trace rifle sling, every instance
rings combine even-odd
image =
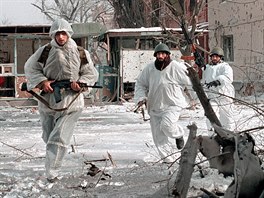
[[[77,98],[81,93],[84,89],[85,88],[81,88],[81,89],[72,100],[67,107],[63,108],[55,109],[57,108],[52,108],[49,104],[44,98],[45,97],[43,97],[32,90],[28,91],[27,89],[27,92],[31,94],[35,97],[47,107],[52,110],[56,111],[60,112],[58,111],[63,111],[68,110],[68,109]]]
[[[46,60],[48,59],[49,53],[52,47],[50,43],[46,45],[43,50],[37,62],[43,63],[43,68],[44,68],[46,64]],[[81,65],[87,64],[88,62],[88,60],[85,53],[85,49],[83,47],[79,46],[77,46],[77,48],[79,52],[79,56],[81,61]]]

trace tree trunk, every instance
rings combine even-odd
[[[205,116],[209,119],[212,124],[214,123],[219,126],[221,126],[221,124],[219,120],[215,114],[215,113],[208,99],[200,82],[200,80],[197,73],[193,67],[188,67],[187,69],[189,73],[188,74],[193,86],[193,89],[196,93],[205,112]]]
[[[212,125],[216,125],[220,127],[222,126],[212,107],[206,94],[205,93],[205,92],[202,85],[201,86],[200,80],[198,74],[193,67],[188,67],[187,69],[189,73],[188,74],[189,77],[192,83],[193,89],[196,93],[203,108],[206,116],[212,124]],[[225,145],[226,143],[227,142],[223,141],[223,138],[226,139],[215,129],[216,134],[215,139],[221,146]]]
[[[196,139],[197,129],[197,125],[193,124],[189,126],[188,127],[190,131],[188,139],[185,146],[182,151],[181,153],[181,157],[180,161],[179,168],[176,179],[172,194],[177,198],[183,198],[187,197],[187,193],[189,188],[189,186],[194,168],[195,161],[198,149],[197,141]]]

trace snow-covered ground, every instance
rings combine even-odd
[[[176,162],[172,167],[159,162],[159,158],[154,146],[151,135],[149,121],[143,121],[142,114],[133,113],[134,103],[125,103],[121,105],[89,106],[85,108],[77,124],[72,142],[63,164],[61,180],[55,183],[47,183],[44,172],[45,146],[41,138],[41,129],[38,112],[35,108],[28,108],[0,107],[0,197],[9,198],[22,197],[94,197],[100,198],[149,197],[158,197],[157,192],[169,183],[173,183],[176,177],[178,165]],[[214,170],[208,168],[208,162],[201,163],[204,169],[205,177],[201,178],[199,171],[195,170],[193,174],[189,192],[190,197],[201,193],[200,188],[204,188],[208,190],[215,190],[224,191],[232,181],[232,177],[224,178]],[[236,105],[236,119],[238,131],[263,125],[263,118],[255,116],[255,112],[244,106]],[[186,110],[179,121],[184,127],[194,122],[198,127],[198,135],[207,134],[203,109],[199,107],[195,110]],[[257,149],[263,148],[264,130],[252,133],[255,137]],[[94,176],[88,174],[92,164],[99,168],[100,172]],[[185,141],[188,137],[188,132],[186,128]],[[202,160],[202,156],[198,155],[197,161]],[[180,156],[180,151],[175,154]],[[263,105],[258,106],[263,109]]]

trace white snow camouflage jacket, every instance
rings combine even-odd
[[[207,64],[205,68],[202,73],[202,76],[201,83],[206,84],[204,83],[209,83],[213,81],[218,80],[222,84],[214,88],[214,86],[209,88],[206,92],[209,99],[213,99],[215,98],[217,100],[226,98],[226,100],[231,100],[225,97],[221,97],[213,92],[224,94],[231,97],[235,97],[235,92],[234,88],[232,84],[233,80],[233,71],[231,67],[228,63],[222,61],[222,62],[216,65]]]
[[[90,57],[90,54],[85,50],[86,55],[88,63],[81,65],[81,61],[79,52],[77,48],[77,45],[73,39],[70,38],[64,46],[59,46],[54,39],[50,43],[52,47],[49,52],[49,54],[44,67],[43,63],[38,62],[39,57],[40,57],[45,46],[40,47],[27,61],[25,64],[25,73],[27,80],[27,84],[28,90],[32,90],[41,82],[45,80],[57,80],[55,81],[65,80],[78,81],[86,83],[89,85],[94,85],[98,78],[98,73]],[[56,104],[52,92],[44,95],[45,98],[53,108],[62,108],[67,107],[74,97],[76,93],[71,91],[65,91],[62,95],[62,101]],[[83,95],[81,94],[72,105],[70,109],[73,111],[77,110],[83,107],[84,105]],[[39,106],[42,110],[47,111],[51,111],[44,105],[39,102]]]
[[[184,63],[173,60],[164,70],[160,71],[155,68],[154,61],[146,66],[136,80],[135,91],[135,95],[134,99],[136,103],[146,98],[148,102],[147,104],[149,113],[152,110],[165,110],[172,106],[177,106],[181,108],[185,108],[188,106],[188,102],[186,96],[184,92],[185,87],[190,91],[192,86],[189,78],[186,74],[187,72],[187,68]]]

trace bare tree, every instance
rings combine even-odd
[[[146,20],[145,11],[144,0],[118,0],[108,0],[108,1],[113,7],[115,11],[114,12],[114,18],[120,28],[128,28],[146,27]]]
[[[42,12],[49,20],[54,21],[54,19],[58,18],[59,17],[63,18],[68,21],[74,23],[100,22],[104,24],[106,23],[105,20],[106,19],[110,17],[113,10],[111,5],[109,4],[107,0],[54,0],[50,1],[42,0],[37,0],[37,2],[31,4],[34,6]]]
[[[107,0],[113,6],[114,10],[114,18],[119,26],[119,27],[124,28],[152,27],[156,26],[163,27],[166,32],[166,27],[184,27],[188,31],[188,35],[191,40],[195,42],[196,36],[196,32],[199,15],[205,6],[205,0],[142,0],[138,0],[134,1],[130,0]],[[191,46],[186,42],[186,38],[182,37],[179,33],[173,32],[167,32],[167,42],[176,43],[180,48],[184,56],[185,55],[191,55]]]
[[[205,0],[198,0],[200,1],[192,0],[187,0],[189,1],[181,0],[163,0],[165,1],[167,6],[171,12],[171,17],[177,22],[179,26],[185,29],[189,38],[184,37],[179,41],[181,41],[180,46],[181,44],[181,51],[183,55],[190,56],[192,51],[195,46],[196,43],[197,33],[196,33],[199,16],[205,6]],[[191,41],[193,44],[192,46],[190,43]]]

